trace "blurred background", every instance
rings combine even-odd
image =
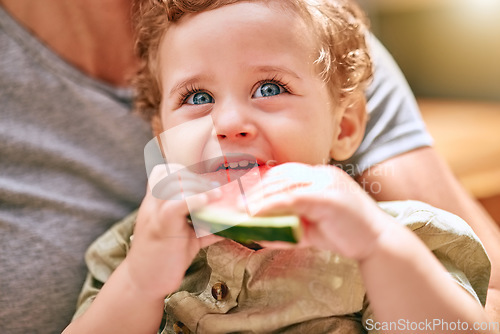
[[[500,0],[358,0],[369,16],[372,30],[396,59],[416,96],[428,128],[435,140],[435,147],[448,162],[461,182],[483,205],[500,225]]]

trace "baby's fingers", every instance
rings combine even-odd
[[[265,248],[272,249],[288,249],[297,247],[297,244],[292,243],[288,242],[280,241],[260,241],[257,243],[261,246]]]
[[[154,196],[159,199],[168,200],[179,200],[184,199],[193,194],[199,194],[218,187],[219,185],[209,181],[199,175],[192,172],[180,165],[174,164],[176,165],[169,164],[171,165],[158,165],[154,167],[149,179],[149,185],[153,195]]]
[[[204,180],[199,178],[197,179],[191,179],[177,178],[175,174],[172,176],[168,176],[161,180],[156,185],[152,190],[152,194],[157,198],[165,200],[178,200],[185,199],[189,196],[196,194],[201,194],[216,187]]]
[[[287,193],[275,193],[264,199],[258,196],[254,195],[246,199],[246,205],[252,209],[250,214],[257,216],[263,216],[282,215],[294,213],[295,206],[294,208],[295,197]]]
[[[224,240],[224,238],[216,235],[214,234],[211,234],[201,237],[198,238],[199,242],[199,246],[200,248],[204,248],[219,241]]]

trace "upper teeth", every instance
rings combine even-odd
[[[240,160],[242,161],[226,162],[224,163],[224,167],[226,168],[230,167],[231,168],[243,167],[243,168],[248,166],[250,164],[248,160]]]

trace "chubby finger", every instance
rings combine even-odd
[[[221,190],[217,188],[201,193],[197,193],[185,192],[186,196],[185,201],[187,204],[189,212],[193,212],[201,208],[209,203],[218,199],[222,196]]]
[[[295,200],[294,197],[289,194],[285,193],[277,193],[265,199],[256,197],[248,198],[246,204],[253,209],[251,212],[252,215],[259,216],[282,215],[295,213],[295,208],[294,204]]]
[[[221,186],[217,183],[212,182],[204,178],[197,174],[191,172],[186,169],[178,171],[172,174],[168,174],[163,170],[157,169],[157,173],[152,174],[155,179],[154,182],[149,182],[152,186],[152,194],[157,198],[165,200],[177,200],[186,198],[190,194],[198,194]]]
[[[154,188],[157,184],[160,181],[164,178],[169,175],[167,168],[165,164],[158,164],[160,165],[155,165],[151,171],[150,175],[148,177],[148,190],[150,190]]]
[[[208,192],[200,193],[185,192],[186,200],[180,200],[168,201],[156,198],[151,192],[147,193],[140,207],[136,226],[139,230],[146,231],[147,234],[154,235],[158,237],[179,238],[185,238],[196,239],[195,232],[192,227],[188,222],[187,217],[190,213],[214,200],[220,196],[220,190],[215,189]]]
[[[199,179],[178,179],[174,176],[169,176],[158,182],[152,190],[152,194],[157,198],[165,200],[177,200],[184,199],[189,196],[193,194],[199,194],[207,191],[215,187],[211,184],[205,180]]]
[[[327,168],[313,167],[295,163],[287,163],[274,168],[265,174],[261,183],[249,191],[247,195],[249,198],[254,197],[265,199],[280,193],[297,194],[318,193],[326,190],[332,185],[333,181],[331,174]]]
[[[254,203],[258,201],[266,201],[273,197],[282,195],[286,196],[290,196],[294,194],[307,193],[311,193],[315,191],[317,187],[312,182],[306,181],[298,181],[284,180],[280,182],[274,182],[270,184],[266,183],[259,187],[258,186],[253,188],[249,192],[245,194],[249,202]]]
[[[156,186],[159,181],[170,175],[177,173],[181,173],[186,174],[190,172],[183,165],[174,163],[168,164],[164,163],[160,164],[154,166],[150,173],[148,177],[148,186],[151,190]]]
[[[211,245],[222,240],[224,240],[224,238],[213,234],[211,234],[201,237],[198,238],[200,243],[200,248],[203,248]]]
[[[281,241],[259,241],[258,244],[265,248],[276,249],[288,249],[297,247],[297,244]]]

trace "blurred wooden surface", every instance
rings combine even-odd
[[[454,101],[423,99],[419,99],[418,103],[421,109],[423,117],[429,131],[434,138],[437,151],[445,158],[460,181],[483,205],[500,225],[500,103],[495,103],[464,101]]]

